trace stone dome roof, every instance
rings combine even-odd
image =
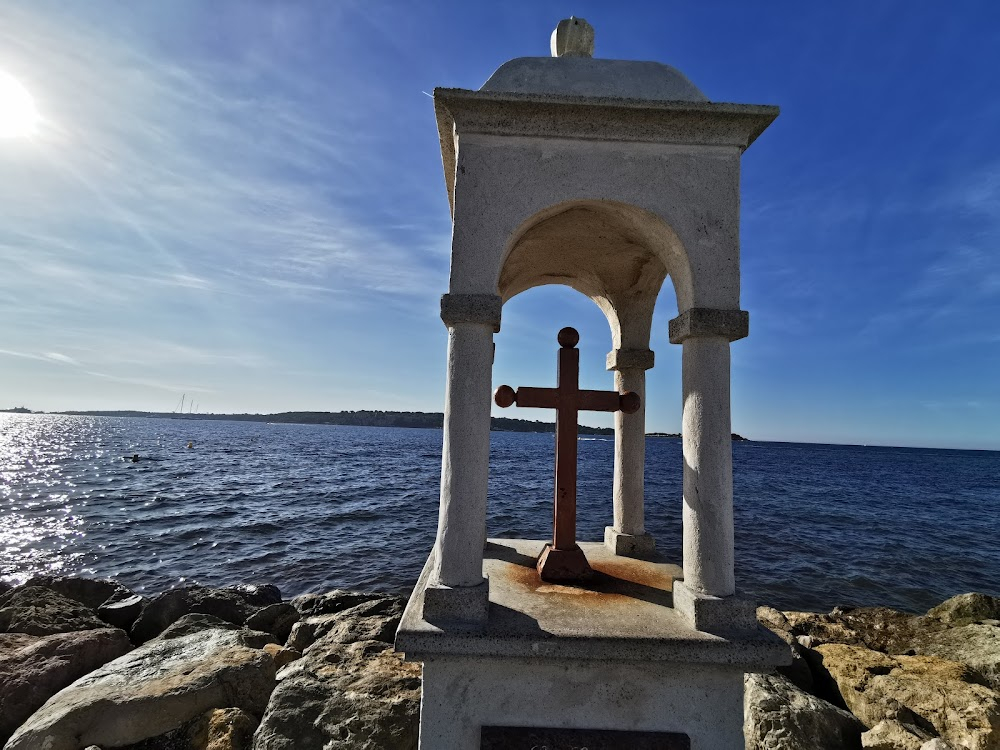
[[[581,56],[525,57],[510,60],[497,69],[479,90],[500,93],[536,94],[665,101],[708,102],[707,97],[680,71],[663,63],[621,60],[599,59]]]

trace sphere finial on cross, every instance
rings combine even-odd
[[[571,16],[570,18],[561,20],[553,31],[550,40],[550,49],[552,57],[593,57],[594,49],[594,28],[585,20]]]
[[[574,348],[579,343],[580,337],[578,331],[571,327],[564,327],[557,333],[557,340],[561,347],[566,348]]]

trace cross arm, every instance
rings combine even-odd
[[[592,411],[615,412],[620,410],[628,414],[636,412],[640,405],[640,397],[631,391],[621,394],[611,391],[579,390],[579,410]]]
[[[503,408],[516,403],[518,407],[539,408],[558,408],[558,397],[557,388],[520,387],[515,391],[508,386],[500,386],[494,396],[495,403]]]

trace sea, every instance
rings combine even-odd
[[[438,516],[441,430],[282,424],[208,420],[0,414],[0,579],[19,583],[37,574],[110,577],[139,592],[152,593],[187,584],[219,586],[243,582],[277,584],[284,596],[340,588],[406,593],[413,585],[433,544]],[[781,443],[748,441],[733,443],[736,560],[738,588],[758,602],[784,609],[826,611],[835,606],[886,606],[919,613],[960,592],[1000,593],[1000,452]],[[496,432],[491,434],[488,532],[491,536],[545,539],[551,534],[554,444],[553,434]],[[678,439],[649,437],[646,448],[646,525],[665,559],[681,562],[682,452]],[[613,437],[585,436],[579,442],[578,535],[581,540],[600,540],[612,514]]]

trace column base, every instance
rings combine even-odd
[[[489,612],[489,586],[488,579],[484,578],[481,584],[470,587],[453,587],[442,584],[428,584],[423,593],[422,618],[429,623],[440,626],[448,626],[454,629],[468,628],[473,629],[480,628],[487,621]]]
[[[637,535],[626,534],[615,530],[612,525],[605,528],[604,542],[608,549],[616,555],[621,556],[640,559],[651,559],[655,553],[655,539],[648,533]]]
[[[571,549],[565,550],[557,549],[550,544],[546,544],[536,563],[536,568],[540,577],[543,581],[555,583],[567,583],[586,580],[593,576],[593,572],[582,549],[577,544]]]
[[[682,580],[674,581],[672,589],[674,609],[682,614],[693,628],[699,631],[716,634],[722,633],[727,634],[755,631],[759,626],[756,615],[756,607],[753,601],[736,595],[724,597],[718,597],[698,592],[687,586]]]

